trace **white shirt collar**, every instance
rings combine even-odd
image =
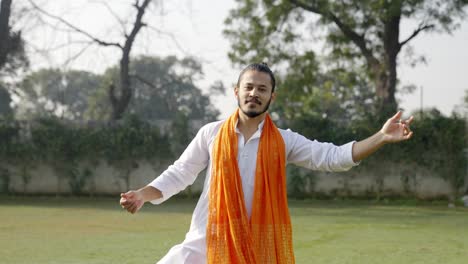
[[[258,130],[256,130],[261,132],[263,128],[265,121],[265,119],[264,119],[259,123],[258,128]],[[239,129],[238,128],[238,124],[239,120],[237,120],[235,126],[235,132],[237,133],[241,133]]]

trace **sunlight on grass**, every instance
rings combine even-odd
[[[189,227],[191,214],[196,202],[188,200],[173,200],[159,206],[145,205],[141,213],[133,215],[123,212],[118,204],[118,199],[100,198],[61,198],[1,197],[0,208],[1,215],[0,230],[0,252],[2,263],[154,263],[160,258],[174,245],[182,241]],[[295,254],[297,263],[440,263],[465,263],[468,258],[468,211],[464,208],[449,209],[444,206],[427,204],[415,205],[383,205],[365,201],[291,201],[290,206],[293,225]]]

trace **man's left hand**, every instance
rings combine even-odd
[[[407,140],[411,138],[413,134],[410,128],[410,125],[413,120],[413,116],[405,120],[401,120],[402,112],[398,111],[394,116],[387,120],[387,121],[384,125],[380,131],[384,136],[383,140],[387,143],[392,143]]]

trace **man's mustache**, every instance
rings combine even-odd
[[[255,103],[261,105],[261,103],[258,99],[254,97],[255,98],[249,99],[251,100],[246,100],[245,104],[246,103],[250,103],[249,102]]]

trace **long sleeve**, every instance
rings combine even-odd
[[[221,126],[224,121],[220,121],[203,128],[178,161],[159,177],[150,184],[163,191],[163,198],[152,203],[160,203],[193,181],[194,175],[211,162],[209,156],[216,136]],[[352,161],[352,142],[341,146],[309,140],[302,136],[289,130],[279,129],[285,141],[287,161],[307,168],[319,170],[346,170],[357,164]],[[206,263],[206,238],[209,202],[209,188],[212,171],[208,170],[203,191],[193,213],[190,229],[182,243],[173,247],[159,263]],[[257,163],[258,148],[261,136],[262,127],[260,124],[258,129],[246,142],[241,132],[236,130],[238,138],[238,155],[237,159],[239,168],[247,213],[251,216],[253,198],[255,187],[255,174]]]
[[[164,197],[151,201],[154,204],[159,204],[168,199],[172,196],[185,189],[189,185],[193,184],[198,174],[208,165],[209,159],[209,152],[207,143],[206,126],[201,128],[195,137],[185,150],[178,160],[171,165],[158,177],[149,184],[148,185],[159,189],[162,193]]]
[[[287,147],[286,151],[287,153],[287,162],[303,167],[314,170],[333,171],[345,171],[359,164],[355,163],[352,158],[352,149],[354,141],[348,143],[341,146],[337,146],[331,143],[324,143],[314,140],[310,140],[301,135],[290,130],[281,130]]]

